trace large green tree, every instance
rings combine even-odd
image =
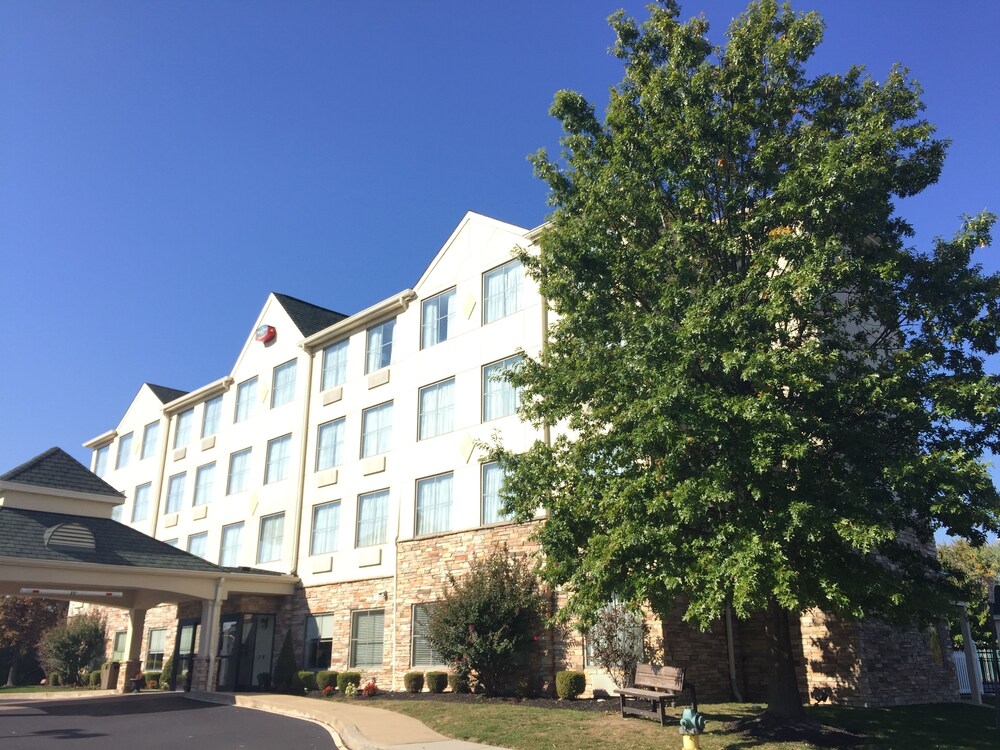
[[[54,625],[65,616],[67,608],[66,603],[41,598],[27,597],[1,596],[0,601],[0,648],[8,651],[11,660],[6,685],[13,686],[17,683],[19,667],[23,659],[34,651],[40,634]]]
[[[562,157],[533,156],[536,173],[547,182],[554,211],[533,252],[519,255],[555,313],[546,349],[507,376],[524,391],[522,414],[560,435],[517,456],[498,446],[491,452],[508,471],[505,493],[509,507],[526,519],[542,504],[549,518],[538,534],[545,551],[543,576],[571,591],[570,612],[587,617],[612,598],[647,603],[662,616],[684,595],[688,620],[705,626],[732,604],[738,616],[767,611],[772,660],[769,713],[783,719],[802,711],[793,673],[788,618],[812,606],[856,617],[875,616],[917,622],[935,618],[952,595],[929,548],[939,527],[978,543],[999,524],[1000,498],[979,456],[997,445],[1000,387],[983,360],[998,350],[1000,280],[974,265],[973,251],[989,244],[993,216],[966,217],[956,235],[925,252],[907,246],[913,230],[896,211],[896,201],[919,192],[937,180],[947,146],[923,118],[919,87],[899,68],[878,83],[857,67],[841,75],[808,75],[804,66],[822,39],[822,19],[762,0],[731,23],[724,46],[712,47],[704,18],[682,22],[675,2],[656,4],[641,25],[619,13],[610,17],[625,78],[613,89],[603,121],[579,93],[559,91],[551,111],[564,128]]]
[[[1000,578],[1000,542],[977,547],[969,544],[965,539],[958,539],[946,544],[939,545],[937,549],[938,558],[945,570],[956,577],[967,606],[971,631],[974,641],[982,647],[996,647],[996,638],[988,598],[990,585]],[[957,612],[951,618],[952,632],[956,645],[962,644]]]

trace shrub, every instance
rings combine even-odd
[[[48,681],[48,685],[52,687],[61,686],[62,684],[62,678],[59,672],[52,672],[49,676]]]
[[[430,671],[425,674],[426,683],[428,690],[432,693],[442,693],[448,684],[448,673],[437,671]]]
[[[348,683],[345,687],[343,695],[348,698],[353,698],[357,695],[358,691],[358,687],[353,683]]]
[[[469,693],[471,689],[469,679],[466,675],[451,673],[449,673],[447,679],[448,685],[453,693]]]
[[[159,688],[162,672],[156,671],[149,671],[145,672],[146,686],[149,689],[155,689]]]
[[[540,630],[544,603],[535,575],[525,559],[512,556],[506,546],[501,546],[485,557],[473,560],[468,573],[460,579],[450,576],[443,599],[428,611],[428,640],[436,653],[453,665],[458,675],[467,676],[473,671],[487,696],[493,696],[510,689],[519,673],[524,669],[535,637]]]
[[[584,672],[565,670],[556,673],[556,691],[559,698],[566,700],[573,700],[585,690],[586,686],[586,680]]]
[[[424,682],[424,677],[423,673],[417,672],[409,672],[404,675],[403,681],[406,691],[413,693],[418,693],[423,690]]]
[[[298,676],[305,690],[313,691],[318,689],[317,677],[315,672],[307,670],[299,670]]]
[[[361,674],[357,672],[343,672],[338,674],[337,679],[337,690],[343,695],[347,695],[347,685],[353,685],[356,691],[359,686],[360,688],[361,678]]]
[[[317,685],[319,689],[324,689],[328,687],[337,688],[338,672],[329,670],[319,671],[317,678]]]
[[[302,684],[298,677],[291,632],[287,631],[273,671],[272,678],[274,687],[277,691],[287,693],[302,692],[301,686],[296,692],[296,684]]]
[[[92,687],[99,688],[101,683],[101,674],[100,670],[94,670],[89,675],[89,686]]]
[[[258,687],[262,690],[266,691],[270,689],[271,681],[271,674],[268,672],[257,673],[257,681]]]
[[[43,633],[37,647],[39,660],[49,673],[58,673],[63,683],[78,684],[81,670],[92,661],[100,659],[103,654],[105,645],[105,619],[97,614],[84,614],[67,618]]]
[[[604,607],[598,612],[594,623],[587,632],[587,636],[594,663],[604,669],[619,688],[630,686],[633,681],[637,664],[644,660],[651,661],[651,647],[649,643],[648,628],[641,613],[635,609],[621,602],[612,602]]]
[[[362,695],[365,697],[371,697],[379,694],[380,692],[375,678],[371,678],[364,686],[361,690]]]
[[[159,686],[161,690],[169,690],[177,686],[170,684],[172,676],[173,670],[172,656],[166,658],[163,665],[160,680],[160,685]]]

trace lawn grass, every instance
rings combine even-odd
[[[54,686],[30,685],[28,686],[16,686],[10,687],[4,686],[0,686],[0,695],[27,693],[40,693],[59,692],[63,691],[70,692],[76,692],[91,689],[83,686]]]
[[[634,750],[662,750],[682,747],[675,722],[663,729],[657,722],[639,719],[622,719],[613,705],[605,712],[528,707],[514,704],[379,700],[378,706],[414,717],[436,731],[453,738],[519,750],[606,750],[613,747]],[[990,708],[959,704],[942,704],[881,709],[853,709],[837,707],[808,708],[809,719],[863,736],[857,748],[897,750],[932,750],[939,748],[953,750],[996,750],[1000,745],[1000,736],[995,727],[995,711]],[[702,750],[795,750],[819,747],[802,741],[783,741],[756,739],[725,728],[726,724],[760,714],[762,707],[745,704],[707,704],[700,707],[709,720],[706,732],[699,738]],[[673,709],[678,718],[681,708]]]

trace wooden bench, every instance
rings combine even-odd
[[[623,718],[630,715],[659,720],[662,726],[666,726],[666,706],[673,707],[679,693],[686,689],[691,691],[696,711],[697,705],[694,696],[694,686],[684,681],[684,669],[664,666],[658,667],[648,664],[637,664],[633,687],[623,688],[614,691],[619,694],[621,714]]]

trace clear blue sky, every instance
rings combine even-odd
[[[350,314],[413,284],[467,209],[531,228],[544,220],[546,190],[532,175],[524,156],[544,146],[557,151],[558,129],[546,112],[556,89],[579,89],[603,110],[609,86],[621,80],[620,66],[606,51],[614,39],[604,19],[622,3],[596,0],[473,2],[469,0],[354,2],[5,0],[0,9],[0,473],[56,444],[88,462],[82,442],[114,427],[143,381],[190,390],[228,373],[269,291],[280,291]],[[796,10],[819,10],[827,22],[827,37],[810,69],[838,73],[862,63],[880,80],[895,61],[905,63],[924,87],[928,118],[954,142],[940,183],[899,207],[918,229],[918,245],[955,231],[961,213],[1000,209],[1000,52],[1000,4],[993,0],[796,0]],[[685,17],[705,11],[717,41],[744,3],[726,0],[691,0],[683,5]],[[626,11],[645,18],[644,2],[629,2]],[[982,258],[991,270],[1000,267],[993,251]]]

